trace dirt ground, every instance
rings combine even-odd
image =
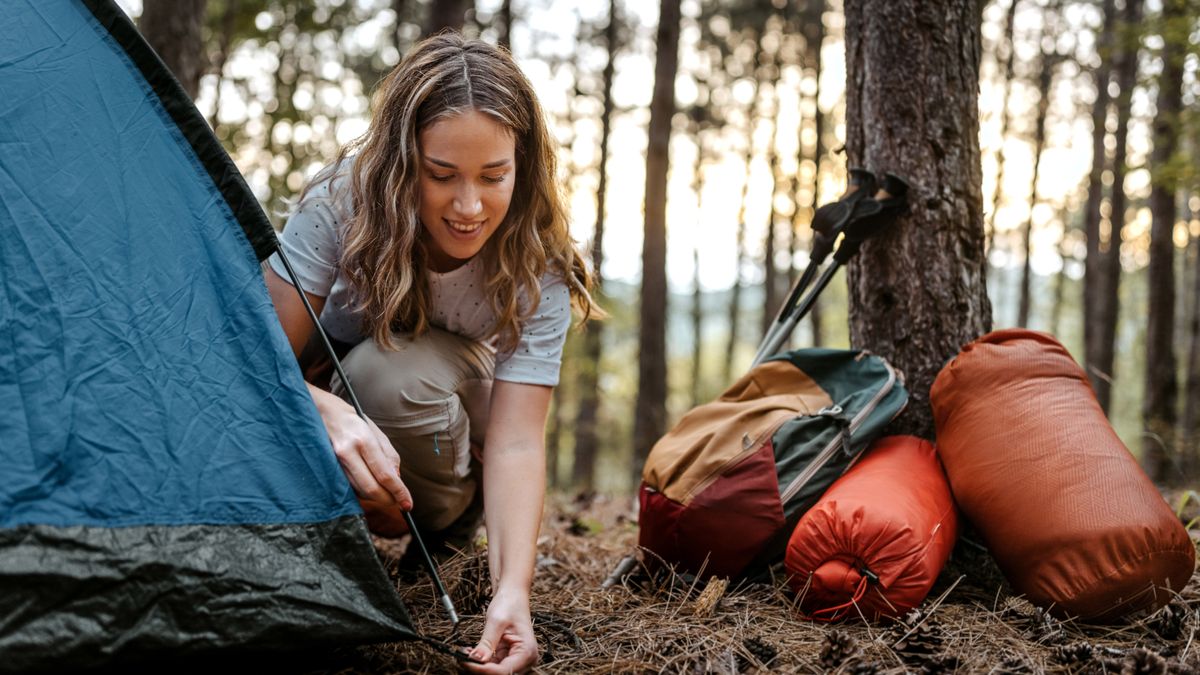
[[[986,552],[968,540],[961,542],[925,604],[906,621],[886,625],[814,623],[803,618],[795,607],[796,599],[782,580],[733,586],[664,575],[652,579],[643,573],[605,589],[600,587],[622,557],[634,551],[636,541],[635,506],[631,501],[582,497],[551,498],[541,536],[532,610],[543,655],[537,673],[813,673],[830,672],[853,673],[1200,673],[1200,646],[1196,642],[1200,619],[1200,574],[1165,608],[1149,616],[1136,616],[1117,626],[1089,626],[1057,620],[1013,595]],[[458,555],[444,562],[440,572],[464,620],[456,634],[451,633],[424,574],[402,573],[395,561],[403,543],[377,539],[377,550],[395,578],[421,633],[452,643],[469,646],[478,637],[488,596],[486,556],[482,552]],[[370,673],[455,671],[454,660],[418,643],[398,643],[347,650],[325,668],[309,672]],[[1191,519],[1200,506],[1192,504],[1182,518]]]

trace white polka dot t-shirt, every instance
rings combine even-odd
[[[353,290],[338,268],[347,209],[336,200],[349,200],[349,190],[340,189],[340,182],[336,177],[333,193],[328,179],[314,185],[288,219],[279,240],[305,291],[327,299],[320,317],[321,325],[332,338],[355,345],[364,339],[358,315],[353,312]],[[564,342],[571,319],[569,291],[561,275],[548,273],[541,278],[539,303],[535,312],[523,325],[518,343],[512,352],[496,354],[495,379],[511,382],[552,386],[557,384]],[[492,331],[496,318],[485,294],[483,266],[478,256],[457,269],[446,273],[430,273],[431,325],[474,340],[485,341]],[[287,279],[286,269],[276,253],[269,258],[269,265],[280,277]],[[522,310],[529,306],[529,299],[524,294],[518,299]]]

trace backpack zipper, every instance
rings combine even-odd
[[[895,370],[886,361],[882,362],[888,373],[888,378],[884,385],[869,402],[850,422],[848,426],[836,435],[831,441],[804,470],[787,487],[781,495],[781,503],[786,505],[796,494],[829,460],[843,442],[848,430],[851,434],[858,429],[884,398],[893,388],[897,378]]]

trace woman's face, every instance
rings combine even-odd
[[[504,220],[511,201],[516,175],[514,135],[507,128],[479,111],[469,112],[441,119],[427,127],[420,133],[419,142],[421,155],[419,217],[425,231],[431,265],[435,271],[446,272],[459,267],[479,252]]]

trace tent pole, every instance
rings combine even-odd
[[[343,369],[339,359],[305,293],[282,247],[277,246],[275,251],[279,256],[285,267],[291,282],[298,294],[325,348],[358,416],[364,420],[368,419],[357,398],[349,379]],[[422,539],[410,512],[402,511],[405,522],[428,570],[445,611],[454,627],[458,625],[459,619],[453,603],[438,573],[435,565]]]

